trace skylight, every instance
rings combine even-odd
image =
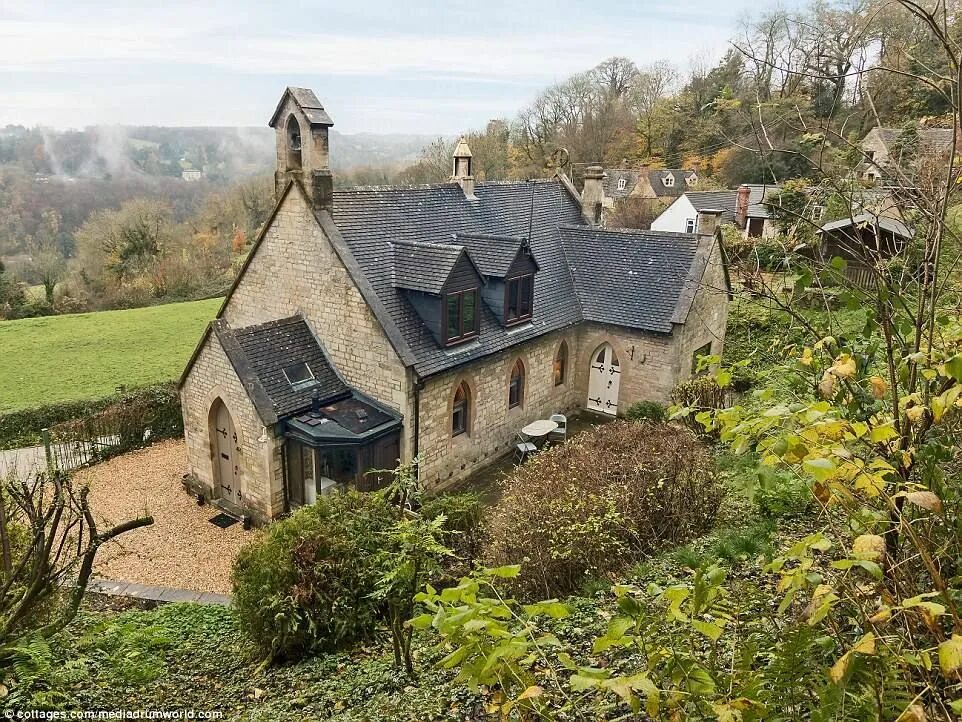
[[[300,362],[284,369],[283,372],[293,389],[298,389],[314,385],[316,381],[312,371],[306,362]]]

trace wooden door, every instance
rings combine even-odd
[[[589,372],[588,395],[587,408],[611,415],[617,415],[620,380],[620,365],[611,344],[605,343],[594,352],[591,362]]]
[[[218,497],[236,504],[240,504],[242,499],[239,464],[239,449],[237,433],[232,419],[229,412],[223,402],[218,401],[215,419],[215,437],[214,441],[215,465],[218,486],[216,490]]]

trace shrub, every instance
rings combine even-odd
[[[483,514],[483,507],[479,494],[468,492],[453,494],[442,494],[427,498],[419,511],[426,520],[433,520],[443,515],[445,519],[441,541],[464,561],[470,563],[479,556],[480,549]]]
[[[130,420],[140,416],[140,430],[151,429],[150,441],[181,436],[183,432],[183,422],[179,396],[174,383],[166,383],[130,390],[122,391],[108,397],[62,402],[0,415],[0,449],[40,444],[41,430],[45,428],[66,434],[71,430],[78,431],[84,420],[102,414],[115,420],[122,416]],[[109,434],[120,433],[111,430]]]
[[[348,492],[323,497],[314,505],[300,509],[288,518],[271,525],[241,551],[233,566],[233,602],[242,628],[261,654],[294,659],[314,651],[334,649],[371,636],[381,616],[381,602],[374,598],[380,574],[377,559],[384,535],[394,524],[397,514],[380,495]]]
[[[683,542],[712,527],[724,490],[715,477],[713,460],[706,448],[687,431],[661,424],[616,422],[597,427],[538,455],[503,481],[503,497],[491,513],[485,562],[492,565],[524,563],[517,583],[523,595],[561,596],[576,591],[586,579],[610,574],[666,546]]]
[[[731,399],[731,389],[721,387],[712,376],[703,375],[694,377],[676,386],[671,393],[671,400],[678,406],[688,411],[678,416],[691,430],[700,435],[706,435],[705,428],[696,418],[699,413],[724,408],[730,405]]]
[[[666,421],[667,409],[663,404],[653,401],[639,401],[629,407],[624,417],[632,421],[641,421],[646,420],[658,423]]]
[[[768,467],[761,467],[758,472],[756,485],[752,491],[752,496],[761,513],[767,518],[798,517],[803,516],[810,508],[815,498],[807,483],[803,480],[786,473],[776,471]]]

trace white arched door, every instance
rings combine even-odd
[[[220,498],[239,505],[242,500],[242,494],[239,464],[239,445],[236,430],[230,414],[225,404],[219,398],[215,404],[214,415],[214,437],[212,441],[216,482],[215,494]]]
[[[616,355],[611,345],[605,343],[594,352],[589,369],[588,393],[587,408],[611,415],[617,415],[620,378],[620,366]]]

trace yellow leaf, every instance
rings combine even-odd
[[[923,405],[915,405],[905,410],[907,418],[913,423],[918,423],[923,417],[927,407]]]
[[[876,613],[869,618],[869,621],[875,624],[880,624],[889,620],[892,614],[891,607],[884,605]]]
[[[818,391],[823,398],[831,398],[834,394],[836,381],[836,377],[831,374],[830,371],[826,371],[818,385]]]
[[[871,393],[874,398],[880,400],[884,398],[887,392],[888,388],[886,381],[882,378],[878,376],[873,376],[869,379],[871,386]]]
[[[832,682],[839,683],[844,677],[851,660],[851,650],[842,655],[832,666],[829,671],[829,676]]]
[[[835,361],[830,370],[834,375],[840,378],[849,378],[855,375],[857,371],[857,365],[855,359],[846,353],[842,353]]]
[[[544,692],[543,688],[537,685],[532,685],[527,688],[519,695],[518,699],[526,699],[535,698],[541,696]]]
[[[806,366],[810,366],[813,362],[813,356],[811,348],[805,348],[801,357],[800,360],[801,363]]]
[[[911,704],[904,710],[896,720],[896,722],[927,722],[927,717],[924,709],[921,705],[915,704]]]
[[[850,651],[867,655],[874,655],[876,650],[874,633],[868,631]]]
[[[879,561],[884,557],[886,550],[885,541],[882,536],[871,534],[864,534],[856,538],[853,543],[853,553],[861,559],[873,561]]]
[[[924,490],[907,493],[905,498],[909,502],[917,506],[938,514],[942,512],[942,505],[941,501],[937,495],[930,491]]]
[[[962,667],[962,636],[953,633],[951,638],[943,642],[939,645],[938,652],[939,662],[943,673],[947,675]]]

